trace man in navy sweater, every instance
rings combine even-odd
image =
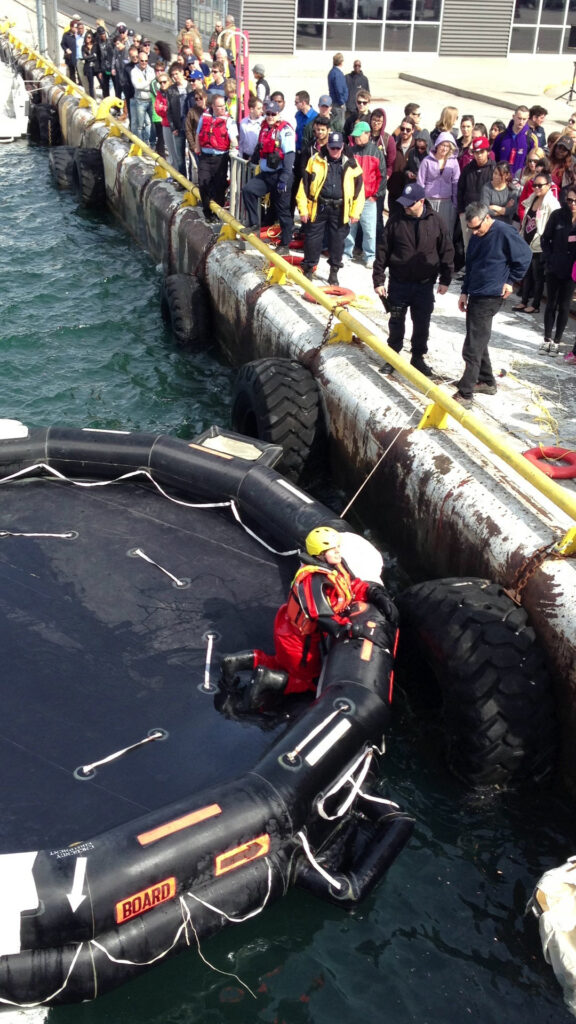
[[[466,335],[463,347],[464,370],[453,398],[465,407],[471,407],[474,394],[496,394],[497,389],[488,351],[493,318],[513,290],[513,283],[518,282],[525,276],[531,263],[532,251],[513,226],[491,218],[488,206],[480,202],[468,204],[465,212],[466,224],[472,235],[466,254],[466,266],[458,308],[466,314]]]

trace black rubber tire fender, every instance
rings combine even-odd
[[[292,480],[299,480],[310,463],[318,439],[320,422],[320,399],[318,385],[312,373],[298,362],[279,358],[268,358],[249,362],[240,369],[233,388],[231,418],[232,428],[240,433],[282,446],[284,454],[277,468]]]
[[[553,772],[557,747],[557,728],[552,685],[544,654],[524,609],[516,604],[498,584],[476,578],[450,578],[418,584],[405,591],[397,602],[400,613],[400,637],[399,662],[402,666],[406,652],[417,649],[432,672],[442,698],[442,714],[446,737],[448,765],[454,773],[472,787],[515,784],[528,780],[542,781]],[[424,673],[407,680],[407,689],[422,686]]]
[[[164,277],[161,298],[162,313],[177,342],[183,345],[199,348],[211,342],[212,318],[208,292],[204,285],[196,278],[186,274],[175,274]]]
[[[48,156],[50,170],[57,188],[63,190],[72,190],[74,182],[74,175],[75,147],[67,146],[59,146],[52,148]]]
[[[43,145],[52,146],[60,145],[62,139],[61,130],[57,110],[49,104],[43,103],[36,103],[29,106],[28,134],[30,139]]]
[[[100,150],[93,148],[76,148],[73,169],[73,189],[81,205],[85,207],[100,207],[106,204],[106,196],[104,170],[102,156]]]

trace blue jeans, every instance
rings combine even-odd
[[[150,114],[150,104],[148,100],[144,100],[134,99],[131,103],[131,111],[132,119],[131,130],[144,142],[148,144],[150,141],[150,129],[151,125]]]
[[[375,256],[377,221],[377,205],[376,201],[367,201],[364,206],[362,213],[358,222],[350,225],[349,233],[345,243],[344,254],[350,258],[353,254],[358,225],[362,225],[363,237],[363,252],[366,260],[373,260]]]

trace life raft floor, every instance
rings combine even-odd
[[[234,522],[230,510],[196,510],[177,506],[146,486],[125,483],[87,489],[43,479],[1,485],[1,531],[44,533],[78,532],[76,539],[3,536],[0,540],[0,631],[2,650],[0,741],[0,852],[69,845],[177,799],[234,778],[252,766],[286,727],[286,718],[264,729],[251,722],[230,720],[215,709],[214,695],[201,692],[206,660],[206,631],[219,633],[212,661],[211,679],[216,682],[221,654],[257,645],[271,649],[272,623],[295,567],[293,558],[275,558]],[[167,739],[148,744],[97,770],[93,781],[75,779],[74,770],[140,740],[156,727],[167,731]],[[178,588],[160,569],[129,553],[136,547],[176,576],[191,580],[187,589]]]

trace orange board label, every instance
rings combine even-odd
[[[117,903],[116,908],[116,923],[122,924],[136,916],[146,912],[174,897],[176,893],[176,877],[170,877]]]
[[[270,848],[270,838],[268,834],[264,834],[251,840],[248,842],[217,856],[215,860],[215,875],[219,876],[242,865],[267,854]]]

